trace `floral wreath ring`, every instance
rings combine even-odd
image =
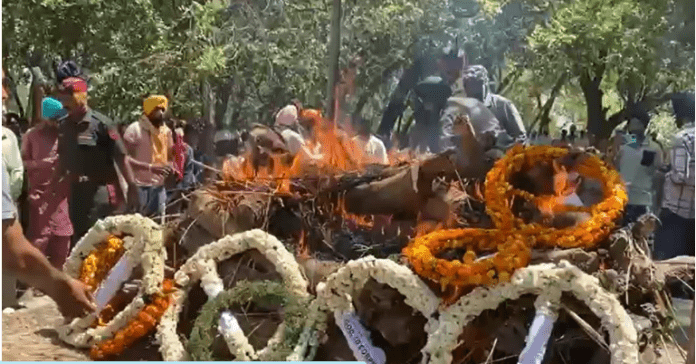
[[[202,307],[193,327],[188,344],[189,350],[192,360],[197,361],[214,361],[212,348],[215,336],[218,332],[222,333],[230,351],[235,357],[235,361],[266,360],[272,361],[283,360],[289,354],[299,337],[309,309],[309,297],[298,297],[288,293],[283,284],[272,281],[242,281],[229,290],[222,292],[208,302]],[[229,311],[222,311],[234,304],[244,305],[251,302],[276,303],[282,304],[285,321],[281,324],[285,329],[277,332],[269,341],[266,347],[257,354],[238,326],[234,330],[230,330],[230,325],[236,325],[236,321]],[[218,321],[228,327],[211,332],[210,328],[218,326]]]
[[[429,337],[424,350],[425,354],[424,358],[431,364],[450,364],[452,360],[452,352],[458,344],[458,339],[464,327],[485,310],[494,309],[507,300],[514,300],[525,294],[538,294],[535,306],[542,314],[556,317],[563,291],[568,292],[584,302],[601,321],[603,327],[607,329],[609,334],[612,364],[638,364],[637,332],[628,314],[616,297],[601,287],[598,279],[585,273],[565,260],[557,264],[540,264],[524,268],[515,272],[510,282],[490,288],[479,287],[463,297],[440,313],[439,327]]]
[[[188,360],[188,355],[177,333],[177,329],[179,314],[183,307],[186,296],[195,283],[200,281],[202,287],[211,300],[224,290],[223,283],[217,272],[217,264],[235,255],[255,248],[272,263],[283,280],[283,283],[288,294],[300,298],[309,298],[308,283],[302,274],[300,267],[293,256],[277,238],[259,229],[255,229],[223,238],[215,242],[199,248],[194,255],[185,262],[175,274],[176,284],[183,289],[173,294],[173,302],[164,314],[158,328],[157,337],[161,344],[160,351],[164,361],[177,361]],[[224,336],[231,353],[236,354],[237,360],[249,360],[255,356],[273,356],[275,345],[269,345],[257,354],[242,331],[236,331]],[[274,337],[282,336],[285,326],[280,324]]]
[[[303,335],[310,335],[310,329],[317,327],[324,327],[327,317],[326,312],[333,311],[337,325],[356,312],[352,302],[352,298],[356,291],[360,291],[370,278],[374,278],[379,283],[386,284],[395,289],[405,296],[405,303],[418,311],[428,320],[425,327],[425,332],[430,336],[437,326],[437,319],[434,317],[440,303],[439,299],[422,280],[407,267],[387,259],[377,259],[371,256],[351,261],[327,278],[325,282],[319,283],[317,287],[317,299],[313,302]],[[369,357],[369,350],[364,350],[365,344],[353,339],[346,338],[358,362],[376,363],[380,361]],[[298,347],[294,356],[289,360],[299,360],[307,355],[303,354],[309,347]],[[310,342],[311,350],[315,351],[318,345],[318,338],[314,337],[303,342]]]
[[[516,145],[502,158],[498,160],[486,176],[485,191],[486,210],[498,229],[506,230],[520,229],[524,235],[535,236],[536,242],[546,247],[574,248],[578,247],[589,248],[608,237],[615,225],[614,221],[620,216],[628,200],[624,184],[618,172],[607,165],[597,156],[591,155],[578,163],[576,170],[580,175],[601,181],[604,197],[602,201],[589,208],[591,219],[570,228],[557,229],[534,223],[527,224],[513,215],[510,209],[510,202],[515,196],[536,202],[539,198],[524,191],[514,189],[509,182],[513,174],[530,168],[540,162],[548,162],[569,154],[569,149],[545,146],[527,146]]]
[[[76,245],[65,262],[63,269],[66,274],[76,279],[80,278],[85,260],[100,255],[98,246],[114,235],[128,234],[133,236],[132,240],[128,239],[122,242],[122,254],[118,263],[114,261],[111,266],[100,265],[100,261],[91,260],[98,269],[115,271],[114,266],[118,265],[124,269],[117,274],[111,274],[100,282],[101,288],[116,293],[114,289],[126,280],[134,266],[141,265],[143,270],[142,284],[136,297],[119,313],[105,325],[94,328],[90,327],[97,318],[95,314],[75,319],[69,324],[60,326],[56,329],[62,341],[76,347],[87,348],[99,341],[110,338],[135,318],[146,305],[145,298],[160,293],[164,277],[164,268],[166,256],[162,238],[162,230],[154,221],[138,214],[111,216],[97,222]]]
[[[403,253],[416,273],[421,276],[440,283],[443,292],[448,286],[456,288],[495,284],[509,281],[510,277],[516,269],[526,266],[530,259],[530,245],[528,241],[531,237],[525,237],[520,234],[508,233],[494,229],[463,228],[457,229],[439,230],[416,238],[403,249]],[[463,261],[442,259],[435,256],[440,252],[456,248],[468,248],[463,257]],[[477,259],[475,251],[497,251],[492,257]]]

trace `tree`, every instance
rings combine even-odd
[[[549,17],[539,22],[527,39],[526,57],[529,61],[525,66],[534,71],[547,84],[566,77],[580,86],[586,103],[588,130],[600,138],[606,138],[632,108],[651,110],[669,99],[670,93],[693,86],[694,51],[693,42],[683,42],[677,39],[689,38],[679,32],[690,25],[678,14],[685,5],[685,0],[650,1],[622,0],[607,1],[601,0],[559,0],[545,1],[529,0],[527,4],[547,13]],[[623,108],[608,117],[604,97],[609,89],[616,90],[622,99]],[[482,6],[491,15],[508,1],[482,0]]]

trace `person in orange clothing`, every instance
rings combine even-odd
[[[143,100],[143,113],[139,120],[129,125],[124,134],[124,139],[129,156],[129,161],[133,169],[135,181],[138,190],[141,213],[146,216],[151,216],[163,213],[166,202],[165,178],[173,172],[173,138],[171,129],[164,122],[164,115],[169,104],[166,96],[152,95]]]

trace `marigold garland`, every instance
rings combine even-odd
[[[569,149],[545,146],[523,147],[518,145],[512,148],[503,158],[498,161],[487,175],[485,185],[486,210],[499,230],[519,230],[523,235],[534,236],[536,242],[545,247],[580,248],[591,248],[608,237],[628,201],[624,185],[618,172],[604,163],[599,157],[592,155],[587,156],[575,166],[575,171],[582,176],[599,180],[602,184],[604,199],[599,203],[589,208],[577,208],[561,205],[561,210],[571,211],[572,210],[589,211],[591,215],[590,219],[573,227],[560,229],[549,227],[536,223],[527,223],[514,216],[510,208],[512,197],[517,196],[532,200],[539,203],[549,196],[534,196],[528,193],[514,189],[509,180],[513,174],[530,168],[536,164],[555,160],[569,154]]]
[[[563,196],[536,196],[528,192],[515,189],[509,182],[514,173],[531,168],[536,164],[551,162],[568,154],[568,149],[545,146],[524,147],[518,144],[495,164],[486,176],[485,187],[486,210],[497,228],[489,230],[469,228],[465,229],[440,230],[416,238],[402,251],[413,268],[419,275],[439,283],[444,291],[448,286],[465,287],[494,284],[507,281],[515,270],[528,265],[531,248],[538,244],[545,247],[580,248],[591,248],[606,238],[615,226],[614,221],[620,216],[627,201],[625,187],[617,171],[609,167],[597,156],[589,156],[578,163],[574,168],[578,174],[601,181],[605,198],[599,203],[589,208],[568,206],[562,203]],[[591,218],[570,228],[558,229],[535,223],[527,223],[513,215],[511,208],[513,197],[520,197],[535,203],[538,207],[555,213],[565,211],[585,211],[591,213]],[[442,251],[455,248],[468,248],[461,261],[441,259],[435,256]],[[495,251],[493,258],[477,259],[475,251]],[[554,179],[554,190],[567,189],[566,181]]]
[[[103,360],[121,353],[126,348],[155,329],[158,322],[171,303],[171,295],[175,290],[173,280],[165,279],[162,285],[163,291],[150,298],[150,303],[143,308],[134,319],[130,320],[124,328],[115,333],[113,338],[95,344],[90,351],[90,357],[94,360]]]
[[[514,271],[528,264],[530,256],[530,249],[523,236],[512,234],[507,236],[500,230],[466,228],[462,229],[439,230],[415,239],[403,251],[415,272],[421,276],[440,283],[443,291],[449,286],[462,287],[497,284],[499,282],[507,282]],[[437,258],[437,254],[446,250],[457,248],[467,248],[467,252],[463,255],[462,260],[449,260]],[[478,260],[474,250],[493,250],[497,251],[492,257]]]
[[[123,240],[114,235],[110,235],[105,242],[102,243],[85,258],[81,266],[80,271],[79,280],[91,288],[91,292],[94,292],[100,283],[105,279],[109,272],[119,260],[125,251]]]

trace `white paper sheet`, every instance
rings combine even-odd
[[[128,254],[124,254],[112,269],[107,277],[95,293],[95,303],[97,308],[96,312],[98,315],[101,311],[115,295],[118,291],[123,282],[127,281],[131,275],[135,265],[130,258]]]

